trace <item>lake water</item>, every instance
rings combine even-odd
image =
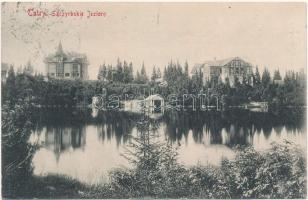
[[[129,163],[121,154],[125,153],[132,136],[138,136],[136,122],[140,119],[141,115],[124,112],[104,111],[95,114],[90,110],[49,110],[36,113],[36,127],[31,136],[29,142],[38,144],[40,148],[35,152],[32,162],[35,175],[44,176],[51,174],[65,175],[90,184],[108,181],[108,171],[121,167],[130,167]],[[306,149],[306,132],[304,112],[281,111],[274,113],[257,113],[245,111],[221,112],[167,112],[157,120],[159,125],[156,133],[162,141],[171,143],[179,148],[179,162],[187,166],[202,164],[219,165],[223,158],[233,159],[234,154],[232,148],[238,145],[252,145],[259,151],[267,150],[272,142],[282,143],[285,139]]]

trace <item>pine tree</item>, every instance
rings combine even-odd
[[[270,74],[268,70],[266,69],[268,68],[265,68],[262,74],[262,80],[261,81],[264,86],[270,85],[269,84],[271,80]]]
[[[24,73],[29,75],[33,75],[34,69],[30,61],[28,61],[23,70]]]
[[[114,81],[121,82],[123,82],[123,70],[122,63],[121,63],[119,58],[118,57],[116,68],[116,72],[114,77]]]
[[[154,82],[155,81],[157,77],[156,70],[155,66],[154,65],[151,77],[151,81]]]
[[[98,80],[100,80],[105,81],[107,78],[107,68],[105,64],[105,63],[102,65],[100,65],[98,76]]]
[[[256,70],[254,76],[254,85],[257,85],[261,83],[261,79],[260,74],[258,68],[258,66],[256,66]]]
[[[161,195],[162,192],[170,192],[169,188],[174,187],[174,184],[181,184],[177,182],[176,175],[181,173],[183,171],[181,167],[177,162],[178,154],[175,147],[174,147],[169,143],[160,142],[159,137],[155,132],[159,126],[158,122],[149,118],[149,117],[144,114],[137,124],[138,137],[133,137],[130,143],[126,149],[126,153],[122,155],[136,168],[132,174],[134,182],[130,183],[132,188],[134,188],[136,193],[142,196],[149,196],[153,197]],[[118,173],[112,174],[113,181],[117,183],[121,190],[126,190],[127,186],[123,180],[124,174]]]
[[[123,81],[124,83],[128,83],[129,81],[129,72],[130,74],[129,69],[127,62],[125,61],[124,61],[123,66]]]
[[[148,79],[145,68],[144,64],[143,62],[140,74],[141,78],[141,81],[143,84],[148,82]]]
[[[113,81],[113,72],[112,65],[108,65],[107,76],[107,80],[109,81]]]
[[[188,66],[187,60],[184,65],[184,74],[186,79],[190,78],[189,77]]]
[[[273,80],[282,80],[282,78],[280,74],[279,70],[275,70]]]
[[[161,73],[160,68],[158,68],[156,73],[157,77],[157,78],[161,78]]]
[[[164,67],[163,78],[166,82],[167,80],[167,70],[166,66]]]
[[[129,82],[133,82],[134,78],[133,71],[133,67],[132,62],[130,62],[129,67],[129,77],[128,75],[129,79]]]
[[[23,70],[23,69],[21,65],[17,68],[17,72],[15,73],[19,74],[22,74]]]
[[[15,74],[13,66],[10,66],[10,68],[8,72],[8,76],[6,81],[7,93],[7,98],[9,101],[11,106],[14,105],[14,104],[16,100],[16,87],[15,78]]]

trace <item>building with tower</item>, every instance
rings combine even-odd
[[[65,79],[78,79],[87,80],[88,78],[88,68],[89,62],[88,64],[87,56],[84,54],[77,53],[73,52],[68,52],[66,53],[63,51],[61,42],[60,42],[57,49],[55,53],[50,55],[46,57],[44,61],[46,66],[46,74],[48,78]]]

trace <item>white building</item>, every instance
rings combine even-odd
[[[49,55],[49,56],[45,58],[47,77],[55,78],[60,79],[80,79],[87,80],[88,78],[88,63],[86,55],[77,53],[64,53],[63,49],[62,48],[61,41],[55,54]]]
[[[197,74],[198,72],[202,72],[203,76],[203,81],[204,83],[209,82],[214,80],[219,81],[221,81],[225,83],[227,79],[228,79],[231,86],[233,86],[237,78],[240,83],[243,83],[243,80],[246,79],[247,83],[251,85],[253,84],[253,76],[252,65],[249,63],[238,57],[233,57],[231,58],[221,60],[205,61],[204,63],[198,64],[195,65],[192,71],[193,74]]]

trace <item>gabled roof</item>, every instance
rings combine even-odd
[[[66,56],[63,50],[62,45],[60,40],[56,53],[55,52],[55,56],[59,56],[66,57]]]
[[[75,62],[89,64],[87,58],[88,57],[84,54],[82,54],[74,52],[69,52],[66,54],[62,54],[66,56],[63,57],[64,62]],[[57,53],[48,55],[45,59],[45,62],[58,62],[57,56],[58,57],[59,56],[58,51]]]
[[[148,96],[145,100],[147,101],[148,100],[163,100],[163,97],[158,94],[156,94]]]
[[[251,64],[245,61],[239,57],[230,57],[230,58],[218,60],[206,61],[205,62],[201,64],[197,64],[193,67],[192,72],[192,73],[196,73],[196,71],[204,67],[205,66],[217,67],[221,67],[226,65],[233,60],[236,59],[240,60],[248,65],[252,65]]]
[[[236,59],[240,59],[237,57],[233,57],[229,58],[220,60],[206,61],[204,63],[205,65],[212,66],[223,66],[227,64],[233,60]]]

